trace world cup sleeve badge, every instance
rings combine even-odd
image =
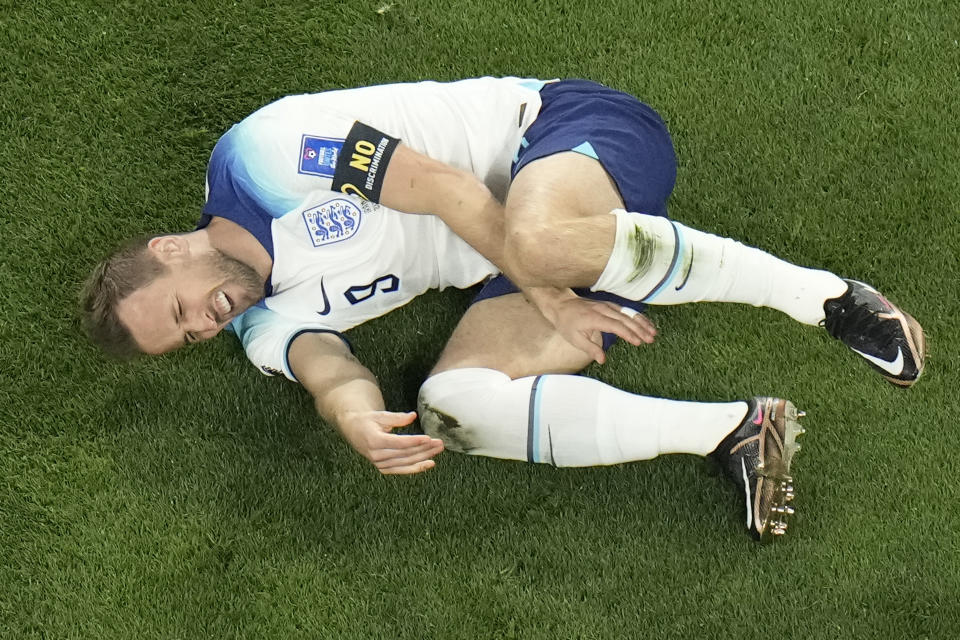
[[[299,168],[297,173],[328,178],[333,178],[338,160],[344,143],[343,139],[328,138],[308,135],[303,135],[301,143]]]

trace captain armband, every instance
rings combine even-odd
[[[383,182],[390,159],[400,141],[358,121],[351,128],[345,141],[337,161],[332,182],[332,190],[359,197],[374,202],[379,202]]]

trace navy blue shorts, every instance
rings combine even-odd
[[[505,276],[501,274],[489,279],[471,302],[471,305],[480,301],[512,293],[520,292],[514,283]],[[612,302],[620,306],[624,306],[642,312],[647,307],[642,303],[626,299],[611,293],[601,291],[593,292],[588,289],[576,288],[572,290],[578,295],[589,299]],[[607,350],[615,343],[618,338],[615,334],[607,333],[602,333],[603,349]]]
[[[662,119],[652,108],[630,95],[587,80],[563,80],[546,84],[541,90],[542,106],[537,118],[525,133],[511,168],[511,179],[529,162],[560,152],[575,151],[598,160],[615,182],[627,210],[654,215],[667,216],[667,201],[676,181],[676,157],[671,139]],[[500,275],[489,280],[472,302],[517,292],[517,288],[506,276]],[[608,301],[642,312],[647,305],[605,292],[592,292],[588,289],[574,289],[578,295],[592,299]],[[603,348],[608,349],[617,339],[616,335],[603,333]]]
[[[628,211],[667,216],[667,201],[675,184],[677,163],[672,141],[662,119],[652,108],[630,95],[588,80],[563,80],[546,84],[540,91],[542,106],[537,118],[525,133],[511,169],[511,178],[532,161],[560,152],[575,151],[597,159],[615,182]]]

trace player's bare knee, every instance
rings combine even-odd
[[[556,262],[556,238],[549,226],[544,224],[535,223],[527,226],[523,226],[508,230],[505,246],[505,255],[510,265],[519,278],[527,280],[522,284],[545,284],[544,280],[549,279],[551,271],[548,267]]]

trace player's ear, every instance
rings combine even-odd
[[[185,258],[190,252],[190,246],[188,240],[182,235],[165,235],[152,238],[147,242],[147,248],[156,258],[165,263]]]

